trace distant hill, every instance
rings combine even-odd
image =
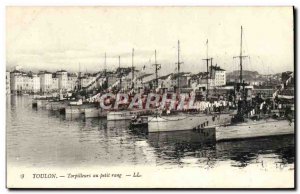
[[[260,84],[267,83],[271,83],[274,85],[280,84],[281,82],[281,78],[282,74],[281,73],[266,75],[259,74],[257,71],[253,71],[245,70],[243,72],[243,80],[247,83],[257,83],[255,84],[262,83]],[[240,71],[236,70],[237,71],[229,72],[226,74],[227,82],[235,82],[236,80],[239,81],[239,79]]]
[[[261,75],[256,71],[243,70],[243,80],[248,81],[257,79],[261,78],[262,75]],[[236,70],[236,71],[226,73],[227,79],[228,80],[234,81],[235,79],[239,80],[240,71]]]

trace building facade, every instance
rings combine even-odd
[[[40,86],[41,92],[50,92],[52,88],[52,73],[46,71],[42,71],[39,73],[40,81]]]
[[[32,85],[33,83],[32,88],[33,93],[37,93],[40,92],[40,87],[41,89],[40,83],[40,79],[37,74],[33,74],[32,77]]]
[[[79,79],[81,88],[84,88],[88,86],[97,79],[95,78],[97,77],[90,75],[84,75],[83,77],[79,77],[81,78]]]
[[[226,85],[226,71],[218,66],[216,65],[217,66],[212,66],[211,69],[210,82],[210,86],[213,87],[223,86]]]
[[[67,84],[67,91],[73,91],[77,89],[77,82],[78,78],[76,74],[69,74],[67,78],[68,79]]]
[[[56,77],[56,74],[52,74],[52,78],[51,89],[52,92],[56,92],[59,91],[59,79],[60,78]]]
[[[21,92],[23,89],[23,72],[22,72],[18,70],[15,70],[10,73],[10,87],[11,93],[15,94]]]
[[[6,94],[10,94],[11,93],[10,84],[10,72],[6,71]]]
[[[59,71],[58,72],[57,70],[56,75],[58,79],[58,89],[63,90],[67,90],[68,88],[68,75],[67,71],[63,70]]]

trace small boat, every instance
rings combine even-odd
[[[49,110],[59,111],[67,106],[67,103],[64,101],[48,101],[48,103],[46,105],[46,109]]]
[[[102,118],[107,117],[107,115],[108,111],[103,110],[102,108],[95,107],[91,107],[89,108],[85,108],[84,111],[85,118]]]
[[[107,113],[107,120],[109,121],[126,120],[130,120],[135,116],[149,115],[153,113],[151,110],[124,110],[122,111],[112,111]]]
[[[80,106],[70,105],[65,108],[65,112],[66,116],[68,114],[81,114],[82,112],[80,108]]]
[[[161,116],[159,115],[148,117],[148,133],[155,132],[178,131],[182,130],[186,130],[214,128],[219,125],[225,124],[229,124],[230,123],[232,118],[232,114],[230,113],[212,113],[208,114],[202,113],[190,114],[186,113],[182,113],[182,114],[166,116]]]
[[[44,96],[38,95],[34,95],[32,101],[32,107],[35,108],[46,108],[46,107],[50,100],[51,101],[57,99],[51,96],[47,96],[43,95]]]
[[[92,103],[87,103],[76,105],[72,104],[74,103],[71,104],[71,101],[68,106],[65,107],[65,114],[83,114],[85,113],[85,109],[93,108],[97,105],[96,104]]]
[[[221,125],[216,127],[216,139],[217,141],[237,139],[250,138],[262,137],[279,135],[283,135],[294,134],[294,120],[292,116],[290,117],[284,118],[276,116],[277,113],[274,115],[267,114],[267,109],[271,107],[270,104],[266,103],[266,100],[260,99],[262,100],[257,99],[256,102],[251,105],[247,102],[245,87],[245,85],[241,72],[240,76],[240,86],[238,90],[241,94],[242,98],[238,101],[238,113],[234,117],[229,125]],[[242,26],[241,28],[241,52],[239,57],[240,59],[241,71],[242,73],[242,61],[243,57],[242,48]],[[256,109],[261,110],[259,114],[255,115]],[[274,99],[278,94],[276,91],[273,96]],[[291,96],[289,99],[293,99],[295,97]],[[247,116],[248,113],[248,116],[250,111],[251,117]],[[262,113],[266,115],[262,115]],[[260,117],[263,116],[263,118]]]
[[[283,135],[294,134],[294,120],[290,120],[279,118],[281,119],[267,118],[263,118],[265,119],[255,120],[247,119],[247,121],[239,123],[227,125],[223,125],[216,127],[216,139],[217,141],[228,140],[238,139],[251,138],[271,136],[279,135]]]
[[[32,102],[32,107],[35,108],[45,108],[48,102],[48,101],[45,97],[44,99],[42,98],[40,99],[33,99]]]

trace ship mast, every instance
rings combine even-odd
[[[78,91],[82,90],[81,89],[81,65],[79,62],[79,67],[78,80],[77,78],[78,82]]]
[[[134,47],[132,50],[132,88],[134,88]]]
[[[118,57],[119,61],[119,77],[120,87],[120,91],[122,88],[122,77],[120,65],[120,56]]]
[[[180,69],[180,65],[184,63],[182,62],[180,62],[180,42],[178,39],[178,60],[176,64],[178,65],[177,70],[178,75],[177,76],[177,83],[178,91],[180,94],[180,81],[179,77]]]
[[[155,81],[156,86],[155,86],[157,89],[158,85],[158,70],[160,69],[161,65],[159,64],[157,64],[156,51],[155,49],[155,64],[153,64],[155,67],[156,83]]]
[[[243,30],[241,25],[241,33],[240,48],[240,82],[241,84],[243,80],[242,73],[242,32]]]
[[[209,58],[211,59],[210,62],[211,62],[210,69],[210,79],[212,79],[212,74],[213,70],[212,72],[213,67],[212,66],[213,58]]]
[[[208,83],[209,75],[209,61],[211,61],[211,71],[212,69],[212,59],[214,58],[208,58],[208,40],[207,38],[206,45],[206,58],[202,60],[206,61],[207,70],[206,74],[207,72],[206,80],[207,90],[206,88],[207,93],[206,91],[206,97],[208,97],[209,87],[209,81]],[[210,79],[211,77],[211,72],[210,74]]]
[[[104,75],[105,79],[104,84],[104,88],[107,89],[108,83],[107,73],[106,58],[106,53],[105,51],[104,60]]]
[[[106,65],[106,53],[105,51],[104,62],[104,75],[106,79],[106,72],[107,74]]]
[[[243,56],[243,50],[242,48],[243,44],[242,46],[243,38],[243,28],[241,25],[241,33],[240,38],[241,36],[240,43],[240,55],[233,58],[239,58],[240,64],[240,82],[242,85],[243,79],[243,72],[242,74],[243,68],[243,58],[249,57],[247,56]]]
[[[233,58],[239,58],[240,64],[240,85],[242,86],[241,95],[242,93],[243,104],[241,106],[240,111],[241,115],[244,115],[246,111],[244,107],[246,106],[246,100],[245,85],[243,83],[243,72],[242,74],[243,68],[243,58],[249,57],[247,56],[243,56],[243,50],[242,46],[244,45],[242,45],[243,39],[243,28],[241,25],[240,46],[240,55]]]

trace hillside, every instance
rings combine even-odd
[[[262,77],[262,75],[260,75],[257,71],[253,71],[243,70],[243,78],[246,82],[247,81],[258,79]],[[229,72],[226,74],[228,80],[230,80],[234,81],[235,79],[239,79],[240,71],[236,70],[237,71]]]

